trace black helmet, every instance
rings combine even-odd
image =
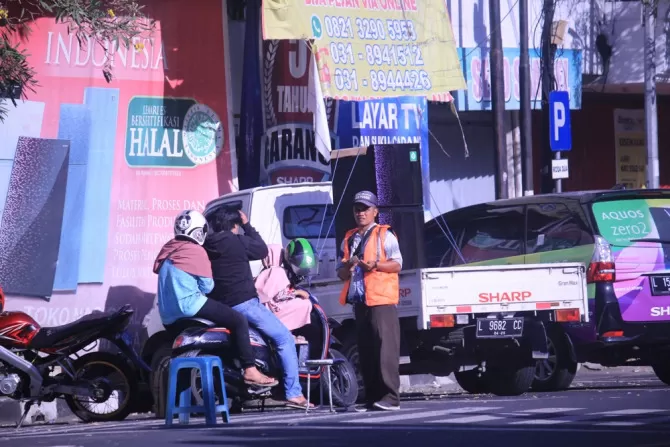
[[[306,276],[307,276],[316,265],[316,257],[312,246],[305,238],[297,238],[289,242],[284,251],[284,265],[290,274],[291,280],[294,284],[301,281]]]

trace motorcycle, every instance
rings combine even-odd
[[[133,411],[141,394],[139,389],[141,371],[149,376],[150,370],[134,351],[131,338],[125,330],[133,314],[131,306],[125,306],[116,311],[87,315],[69,324],[55,327],[42,327],[31,317],[24,312],[4,311],[5,296],[0,287],[0,397],[8,397],[15,400],[26,400],[23,414],[17,425],[19,429],[33,404],[41,402],[49,402],[62,397],[71,411],[84,422],[123,420]],[[79,356],[80,351],[90,351],[100,339],[107,339],[119,349],[120,354],[105,352],[89,352]],[[103,412],[105,403],[117,402],[115,411]]]
[[[256,367],[266,375],[277,378],[281,383],[273,387],[262,387],[246,385],[243,379],[241,364],[238,357],[228,329],[217,327],[210,321],[197,318],[181,319],[171,326],[170,333],[175,336],[172,348],[172,357],[195,357],[201,355],[214,355],[220,357],[223,364],[226,390],[230,412],[240,411],[245,402],[260,400],[264,403],[267,398],[281,401],[285,398],[281,379],[283,375],[281,364],[275,349],[264,335],[250,327],[250,339],[256,360]],[[306,344],[296,344],[299,361],[299,378],[305,396],[308,376],[311,384],[311,395],[315,398],[319,395],[318,386],[325,386],[326,377],[322,372],[322,367],[307,368],[303,363],[306,359],[339,359],[339,362],[332,366],[331,378],[333,403],[338,406],[347,407],[355,405],[358,395],[358,384],[355,369],[348,359],[337,348],[341,348],[341,343],[332,335],[331,330],[340,325],[334,320],[328,318],[315,297],[310,295],[310,299],[313,305],[309,324],[293,331],[294,335],[302,335],[306,340]],[[190,386],[194,397],[198,405],[202,405],[200,374],[195,370],[188,375],[179,377],[179,389],[183,390]],[[163,391],[157,394],[164,397],[167,388],[167,373],[170,357],[163,359],[157,371]],[[221,396],[220,388],[216,390],[217,396]],[[328,395],[325,387],[324,397]],[[163,410],[166,402],[162,402]]]

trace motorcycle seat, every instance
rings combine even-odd
[[[116,322],[118,318],[126,318],[134,312],[128,304],[117,310],[105,312],[95,312],[86,315],[70,323],[61,326],[49,327],[42,327],[30,343],[30,347],[37,349],[50,348],[64,340],[77,335],[94,331],[102,332],[109,325]]]
[[[180,319],[178,322],[190,327],[191,326],[204,326],[209,328],[214,327],[215,327],[215,323],[211,321],[206,319],[193,317],[194,318],[188,318]]]
[[[212,321],[200,318],[192,317],[194,318],[183,318],[178,320],[171,324],[165,326],[166,330],[174,337],[176,337],[182,332],[187,329],[192,328],[212,328],[217,327]]]

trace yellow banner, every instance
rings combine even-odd
[[[646,175],[645,171],[647,163],[644,110],[640,109],[614,109],[615,129],[616,177],[616,184],[623,184],[628,188],[634,189],[644,187],[646,183]]]
[[[445,0],[263,0],[263,38],[267,40],[300,39],[313,41],[316,52],[323,95],[337,99],[354,100],[384,97],[411,96],[426,96],[429,100],[446,101],[451,99],[450,91],[466,89]]]

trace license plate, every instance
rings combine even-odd
[[[649,276],[650,281],[651,289],[653,295],[670,295],[670,276]]]
[[[522,336],[523,332],[524,319],[519,317],[515,318],[493,319],[483,318],[477,319],[476,336],[478,338],[512,338]]]

